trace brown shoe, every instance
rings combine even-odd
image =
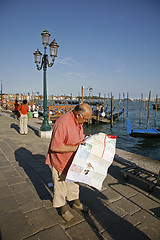
[[[68,211],[64,212],[66,213],[62,213],[62,218],[67,222],[74,221],[75,220],[73,215]]]
[[[82,204],[82,203],[79,205],[77,205],[73,203],[73,204],[72,208],[79,212],[87,213],[89,216],[90,214],[91,213],[89,208],[85,205]]]

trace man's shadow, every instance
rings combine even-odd
[[[31,180],[31,182],[35,188],[41,200],[50,200],[52,203],[52,195],[53,189],[49,188],[48,187],[48,183],[51,182],[52,182],[52,176],[51,171],[48,165],[45,164],[45,156],[43,155],[37,154],[33,155],[30,151],[23,147],[21,147],[15,151],[15,158],[17,162],[18,162],[20,167],[22,167],[25,172],[28,176],[29,177],[28,182],[28,184]]]
[[[92,187],[86,187],[86,185],[82,184],[80,184],[80,198],[81,202],[88,206],[90,208],[91,212],[91,216],[89,216],[85,214],[83,214],[83,216],[90,226],[98,238],[98,239],[103,240],[105,236],[107,240],[111,238],[115,240],[126,239],[126,240],[130,239],[150,239],[148,236],[128,221],[119,215],[112,211],[112,207],[111,209],[109,204],[108,199],[103,192],[101,192],[96,189]],[[111,166],[108,172],[113,178],[117,179],[119,184],[120,183],[125,184],[125,180],[123,179],[123,175],[120,171],[120,168],[116,166]],[[112,183],[107,186],[112,187],[111,185],[118,184],[116,183]],[[126,211],[126,216],[130,216],[129,215]],[[157,211],[157,209],[154,210]]]
[[[144,240],[149,240],[150,238],[144,233],[122,217],[118,215],[109,208],[105,202],[105,199],[107,202],[107,198],[105,195],[94,188],[90,187],[89,188],[82,185],[80,185],[80,193],[81,191],[80,198],[81,202],[82,202],[89,207],[91,211],[91,215],[90,216],[84,213],[83,216],[90,226],[96,235],[99,240],[108,239],[121,240],[119,239],[128,240],[128,239],[132,240],[136,239],[139,240],[143,239]]]

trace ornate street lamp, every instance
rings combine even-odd
[[[42,62],[41,59],[42,53],[41,53],[38,48],[33,54],[37,69],[40,70],[43,68],[44,73],[43,82],[43,94],[44,98],[43,103],[43,113],[44,119],[41,127],[41,131],[50,131],[51,129],[51,128],[48,122],[47,103],[47,89],[46,78],[46,74],[47,66],[50,67],[52,67],[54,63],[55,59],[56,56],[57,58],[57,51],[59,46],[58,45],[55,41],[55,38],[49,45],[49,37],[51,36],[49,32],[46,30],[45,30],[41,33],[42,37],[42,43],[44,46],[44,54],[42,58]],[[46,53],[47,48],[48,44],[50,48],[50,55],[52,59],[52,60],[49,64],[49,59],[47,54]]]

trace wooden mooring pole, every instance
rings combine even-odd
[[[107,104],[107,112],[109,108],[109,94],[108,92]]]
[[[156,127],[156,123],[157,113],[157,107],[158,95],[156,95],[156,99],[155,112],[155,125]]]
[[[113,126],[113,100],[112,91],[111,94],[111,118],[110,125],[112,129]]]
[[[125,118],[125,94],[123,92],[123,106],[124,110],[123,115],[123,122]]]
[[[105,108],[105,104],[106,98],[106,94],[104,92],[104,110]]]
[[[53,105],[53,93],[52,95],[52,107]]]
[[[119,118],[119,114],[120,104],[120,94],[119,92],[119,96],[118,109],[118,116]]]
[[[141,124],[141,120],[142,112],[142,108],[143,98],[143,94],[141,94],[141,98],[140,107],[140,115],[139,124]]]
[[[128,119],[128,115],[129,103],[129,93],[127,91],[127,117]]]
[[[147,123],[147,130],[149,126],[149,121],[150,107],[150,102],[151,94],[151,90],[149,93],[148,106],[148,110]]]
[[[101,102],[100,103],[101,93],[99,93],[99,106]]]
[[[81,89],[82,95],[82,99],[81,103],[83,103],[83,87],[84,89],[83,85]]]
[[[39,92],[38,94],[38,109],[39,107]]]

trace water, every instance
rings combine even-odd
[[[115,121],[112,129],[111,129],[109,124],[93,124],[89,126],[84,126],[84,131],[86,135],[93,134],[100,132],[102,132],[106,133],[110,135],[116,135],[117,137],[117,148],[123,149],[127,151],[141,155],[150,158],[155,159],[160,161],[160,138],[155,139],[151,139],[135,138],[131,137],[126,134],[126,119],[127,118],[123,119],[123,113],[119,118],[119,119]],[[141,124],[139,124],[140,112],[140,101],[131,102],[130,100],[129,105],[129,114],[128,114],[132,127],[138,129],[142,128],[143,129],[147,127],[148,104],[146,101],[145,104],[143,101],[143,106],[141,120]],[[154,127],[155,127],[155,111],[152,106],[152,102],[151,101],[150,107],[149,128]],[[157,113],[157,129],[160,124],[160,110],[158,110]],[[118,101],[114,101],[114,105],[116,108],[114,112],[118,111]],[[127,106],[125,106],[125,117],[127,113]],[[120,107],[120,111],[123,107],[123,103],[121,103]]]

